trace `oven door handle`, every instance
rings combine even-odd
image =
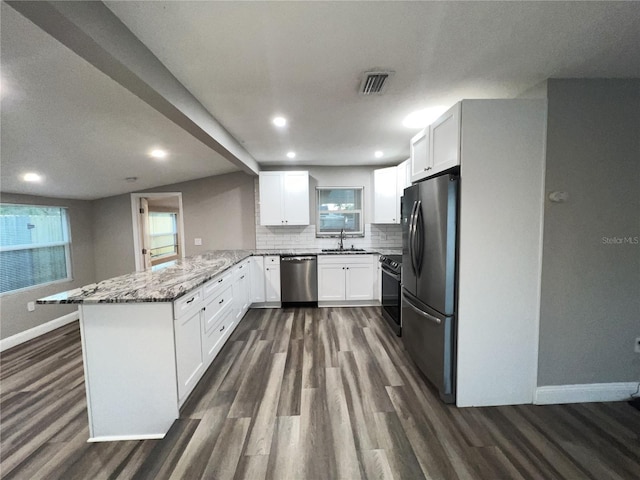
[[[383,266],[381,266],[381,268],[382,272],[388,275],[398,282],[401,280],[401,275],[396,273],[389,270]]]

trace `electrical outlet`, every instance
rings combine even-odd
[[[197,246],[201,246],[202,244],[202,239],[200,238],[195,238],[194,240],[194,244]]]
[[[635,340],[635,346],[634,350],[636,353],[640,353],[640,337],[637,337]]]

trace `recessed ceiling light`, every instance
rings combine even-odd
[[[42,179],[41,175],[37,174],[38,173],[28,172],[30,173],[26,173],[23,177],[23,180],[27,182],[40,182]]]
[[[273,118],[273,124],[278,127],[284,127],[287,123],[287,119],[281,116],[278,116]]]
[[[292,159],[296,157],[296,153],[292,151],[290,151],[285,155],[290,159]]]
[[[164,150],[160,149],[155,149],[151,151],[150,151],[149,155],[154,158],[158,159],[162,159],[166,158],[167,154],[168,153]]]
[[[376,158],[380,158],[384,155],[383,151],[377,150],[379,151],[375,151],[374,155]]]
[[[402,122],[405,127],[415,129],[419,129],[424,128],[432,123],[440,117],[448,108],[444,106],[437,106],[415,111],[408,115]]]

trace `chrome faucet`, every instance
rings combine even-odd
[[[344,233],[344,228],[342,228],[340,232],[340,236],[339,247],[340,250],[343,250],[344,246],[343,245],[343,241],[346,237]]]

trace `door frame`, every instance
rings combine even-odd
[[[180,251],[180,258],[185,258],[185,239],[184,230],[183,211],[182,192],[156,192],[152,193],[131,193],[131,206],[133,233],[133,240],[135,264],[136,271],[145,271],[144,259],[141,250],[142,241],[141,236],[141,230],[139,208],[139,202],[140,198],[146,198],[150,199],[154,198],[173,197],[177,197],[178,201],[178,210],[177,223]]]

